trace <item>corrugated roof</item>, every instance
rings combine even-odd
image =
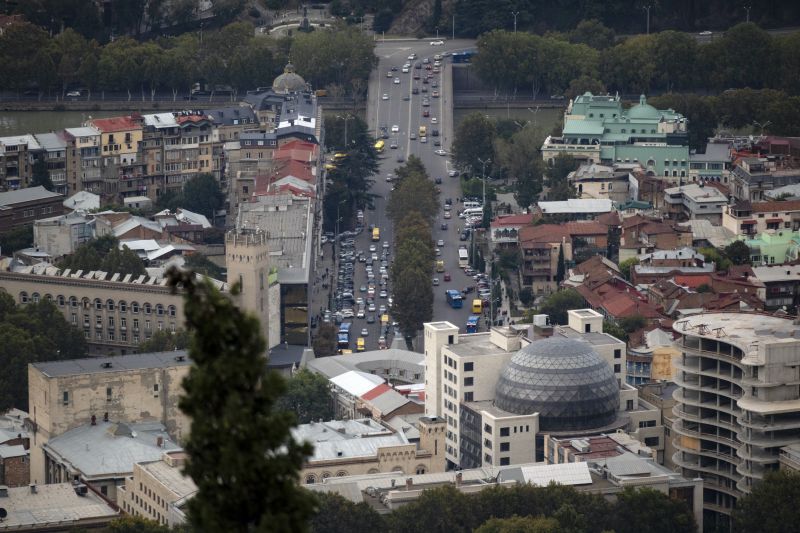
[[[563,485],[591,485],[592,481],[587,462],[578,462],[574,463],[522,466],[520,468],[524,481],[539,486],[546,486],[553,482]]]
[[[52,198],[62,197],[62,195],[54,192],[49,191],[42,186],[38,186],[36,187],[29,187],[12,191],[0,193],[0,206],[11,206],[17,204],[31,201],[44,200]]]

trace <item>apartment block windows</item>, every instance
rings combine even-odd
[[[156,382],[153,386],[153,394],[154,398],[158,398],[159,396],[159,384],[157,383]]]
[[[501,437],[505,437],[509,436],[510,432],[510,431],[509,427],[501,427],[500,430],[500,435]]]
[[[112,400],[112,394],[113,392],[111,387],[107,387],[106,390],[106,400],[107,402],[111,402]]]
[[[620,359],[621,357],[621,349],[615,349],[614,352],[614,359]]]
[[[474,369],[474,363],[472,362],[465,362],[464,365],[464,371],[468,371],[467,372],[475,370]]]
[[[63,393],[62,402],[63,405],[69,405],[69,393],[68,391],[64,391]]]
[[[464,380],[464,386],[473,386],[474,382],[474,378],[472,377],[465,377]]]
[[[510,451],[510,443],[506,442],[501,442],[500,445],[500,451],[502,452],[506,452]]]

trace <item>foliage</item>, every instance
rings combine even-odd
[[[509,142],[498,138],[495,142],[495,156],[504,173],[516,181],[514,185],[514,196],[520,209],[527,209],[535,202],[542,189],[543,174],[544,164],[542,160],[540,151],[544,138],[543,133],[528,123],[510,136]]]
[[[29,186],[32,187],[43,186],[47,191],[54,191],[54,185],[50,177],[44,157],[37,158],[32,166],[32,178]]]
[[[633,257],[623,261],[619,263],[619,268],[622,275],[626,280],[631,281],[631,270],[633,266],[639,264],[639,258]]]
[[[530,306],[533,301],[534,296],[532,290],[528,287],[523,287],[519,292],[518,297],[521,303],[525,306]]]
[[[316,358],[335,355],[337,351],[337,329],[333,324],[327,323],[322,323],[319,328],[316,337],[314,338],[312,347]]]
[[[590,19],[580,21],[574,30],[568,33],[570,42],[575,43],[581,43],[596,49],[605,49],[614,45],[615,39],[615,33],[613,29],[607,27],[599,19]]]
[[[463,169],[471,169],[472,173],[477,174],[483,171],[484,166],[481,161],[486,161],[487,175],[491,173],[491,165],[488,161],[494,156],[494,150],[493,143],[496,130],[494,123],[482,114],[475,112],[464,118],[456,129],[452,150],[454,163]]]
[[[638,533],[642,531],[647,531],[653,533],[691,533],[696,531],[697,527],[691,510],[685,501],[667,497],[654,489],[626,487],[618,496],[612,512],[615,533]]]
[[[26,225],[9,230],[0,235],[0,253],[10,256],[13,252],[30,247],[34,244],[33,225]]]
[[[717,271],[727,271],[733,263],[715,248],[711,247],[705,247],[697,250],[697,251],[704,256],[706,262],[714,262]]]
[[[190,334],[185,329],[177,329],[174,333],[167,330],[161,330],[154,332],[150,339],[145,340],[139,343],[137,350],[140,353],[162,352],[180,350],[184,350],[189,347],[191,340]]]
[[[329,381],[323,376],[305,369],[301,369],[288,378],[286,390],[278,399],[276,403],[276,409],[295,413],[298,423],[303,424],[321,420],[331,420],[335,416],[332,399],[329,388]]]
[[[618,325],[628,334],[632,333],[646,326],[647,324],[647,319],[641,315],[637,314],[626,317],[623,317],[617,320]]]
[[[697,293],[712,293],[713,291],[713,287],[708,284],[704,283],[698,286],[696,290]]]
[[[297,71],[315,88],[321,88],[333,83],[349,88],[349,93],[357,89],[356,80],[364,82],[368,79],[370,72],[377,64],[377,58],[373,53],[374,43],[372,37],[353,27],[336,26],[329,31],[318,31],[298,35],[291,43],[291,57]]]
[[[567,311],[581,308],[585,306],[585,300],[575,289],[569,288],[551,294],[542,302],[538,309],[538,314],[547,314],[550,318],[552,324],[567,324]]]
[[[800,518],[800,508],[795,503],[800,500],[800,474],[787,470],[780,470],[767,473],[764,479],[753,487],[750,493],[737,500],[733,516],[734,531],[739,532],[759,531],[765,533],[788,533],[794,530]]]
[[[390,515],[388,520],[391,530],[397,533],[413,533],[423,531],[433,533],[447,533],[470,532],[476,525],[473,512],[471,498],[450,484],[441,487],[424,491],[417,500],[403,506],[396,510]]]
[[[549,190],[547,194],[548,200],[552,201],[565,200],[576,196],[575,190],[569,183],[567,177],[570,173],[578,168],[578,162],[575,158],[568,154],[560,154],[555,157],[552,165],[547,168],[548,182]]]
[[[605,320],[603,322],[603,332],[611,335],[623,341],[623,342],[627,342],[629,338],[628,332],[627,332],[616,322]]]
[[[27,366],[30,363],[80,358],[86,356],[86,345],[83,333],[68,323],[54,303],[43,297],[36,303],[16,305],[14,299],[6,292],[0,290],[0,367],[4,369],[0,374],[0,413],[12,407],[28,411]]]
[[[280,375],[266,368],[264,357],[267,347],[257,318],[244,312],[207,280],[196,282],[192,274],[172,269],[169,273],[169,283],[173,290],[180,288],[184,291],[186,326],[193,337],[190,353],[193,364],[183,383],[185,393],[178,406],[193,420],[185,446],[190,458],[185,469],[199,489],[188,504],[189,522],[195,529],[221,531],[305,531],[314,507],[314,496],[297,486],[297,475],[312,450],[308,443],[298,444],[289,433],[295,423],[293,413],[276,410],[276,402],[286,389],[286,383]]]
[[[225,273],[225,269],[209,259],[206,255],[196,252],[188,256],[185,256],[185,267],[205,276],[218,280],[225,281],[226,277]]]
[[[554,518],[534,517],[523,517],[515,516],[510,518],[492,518],[485,522],[475,530],[475,533],[561,533],[562,531],[558,521]]]
[[[225,201],[225,195],[220,188],[219,184],[212,174],[206,173],[201,173],[185,183],[183,190],[183,208],[203,215],[212,220],[217,210],[221,209]]]
[[[750,255],[751,253],[749,247],[742,240],[736,240],[724,248],[724,255],[731,261],[733,265],[741,265],[750,264]]]
[[[136,276],[145,275],[146,271],[144,264],[137,254],[124,245],[120,250],[118,239],[112,235],[108,235],[101,237],[95,238],[81,245],[70,255],[63,257],[56,265],[63,270],[70,268],[73,272],[80,270],[87,272],[97,270],[112,273],[118,273],[122,275],[129,274]]]
[[[125,515],[110,521],[106,529],[108,533],[169,533],[172,531],[169,527],[160,525],[158,522],[137,516]]]
[[[563,246],[559,245],[559,250],[557,270],[555,281],[560,284],[564,280],[566,267]]]
[[[318,504],[316,512],[311,520],[311,532],[316,533],[373,533],[386,530],[385,520],[375,509],[365,502],[354,503],[338,494],[324,492],[320,492],[318,496]]]

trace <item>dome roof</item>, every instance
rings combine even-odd
[[[638,119],[660,119],[661,113],[654,107],[646,103],[646,97],[642,94],[640,97],[640,103],[630,108],[627,113],[627,118]]]
[[[306,83],[302,77],[294,72],[294,66],[288,62],[284,69],[284,73],[276,77],[273,83],[273,90],[278,93],[287,93],[301,91],[305,89]]]
[[[560,431],[583,430],[601,427],[612,423],[616,418],[619,407],[619,387],[611,366],[586,341],[560,337],[552,337],[533,342],[516,353],[503,370],[496,386],[494,403],[498,407],[513,414],[530,414],[538,412],[540,428],[544,431]]]

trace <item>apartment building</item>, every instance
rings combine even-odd
[[[791,201],[777,201],[755,202],[744,201],[725,206],[722,217],[722,225],[735,235],[748,235],[752,236],[770,230],[778,231],[783,230],[795,231],[800,230],[800,199]]]
[[[579,199],[609,199],[616,203],[622,204],[628,201],[638,199],[638,181],[633,178],[632,173],[642,168],[637,165],[624,164],[606,165],[592,163],[579,166],[578,169],[569,174],[567,178],[569,182],[575,189]]]
[[[664,193],[664,210],[671,219],[705,219],[717,225],[721,223],[722,212],[728,201],[727,197],[715,187],[699,182],[666,189]]]
[[[534,293],[538,295],[550,293],[558,289],[558,283],[556,277],[559,267],[559,256],[563,253],[564,261],[571,262],[573,258],[571,237],[563,226],[552,224],[542,224],[544,225],[522,227],[519,231],[518,238],[523,261],[521,266],[522,284],[530,287]]]
[[[57,193],[46,190],[43,186],[37,186],[0,193],[0,235],[10,230],[33,225],[37,220],[62,214],[64,210],[62,203],[64,197]]]
[[[144,163],[141,153],[141,146],[143,139],[143,116],[137,113],[127,116],[100,119],[90,119],[83,126],[96,128],[100,133],[101,180],[99,184],[99,190],[91,190],[111,202],[117,201],[119,196],[123,191],[129,193],[129,180],[140,180],[144,173]],[[140,184],[133,195],[139,195],[142,193]]]
[[[755,267],[752,270],[754,278],[764,286],[761,295],[766,310],[773,311],[779,309],[785,309],[791,313],[800,306],[800,264],[775,264]]]
[[[84,190],[99,195],[102,191],[102,168],[101,135],[99,130],[94,127],[76,127],[64,129],[64,137],[66,145],[66,156],[67,184],[70,196]]]
[[[800,342],[797,324],[791,319],[751,313],[702,313],[675,322],[673,330],[680,335],[675,344],[682,352],[676,379],[673,434],[677,451],[673,459],[684,477],[704,479],[703,504],[706,524],[727,529],[736,500],[760,482],[766,473],[779,468],[782,448],[800,442],[800,395],[797,384],[800,380]]]
[[[0,137],[0,191],[8,191],[28,187],[32,174],[32,169],[35,158],[43,150],[33,135],[27,134],[18,136]]]
[[[54,192],[64,195],[69,194],[67,183],[66,154],[67,143],[62,131],[58,133],[50,133],[36,134],[35,137],[42,149],[40,157],[44,159],[49,177],[54,187]]]
[[[731,170],[731,191],[734,198],[741,202],[759,202],[767,199],[766,193],[775,189],[800,182],[800,169],[788,168],[784,167],[779,160],[773,157],[767,158],[748,157],[738,160]]]

